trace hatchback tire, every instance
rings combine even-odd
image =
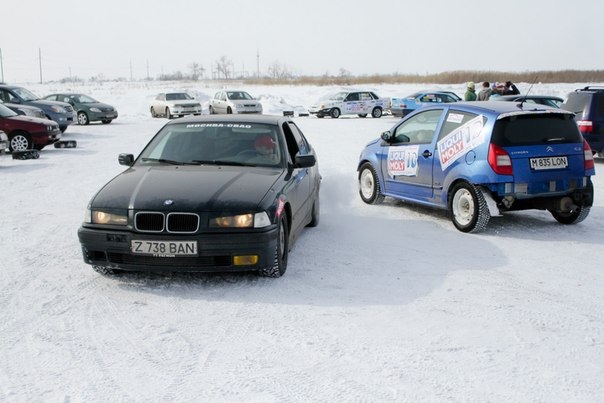
[[[590,207],[586,206],[582,206],[584,207],[579,207],[570,212],[561,212],[553,210],[548,210],[552,215],[559,223],[564,224],[574,224],[582,222],[588,216],[590,211]]]
[[[451,217],[453,223],[458,230],[467,233],[484,231],[490,219],[490,213],[484,195],[477,187],[470,183],[466,182],[460,182],[454,186],[449,198],[449,210]]]
[[[379,204],[384,200],[384,196],[381,192],[381,186],[379,179],[375,170],[370,163],[364,163],[361,167],[358,178],[359,182],[359,195],[364,202],[368,204]]]

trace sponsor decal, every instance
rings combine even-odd
[[[452,131],[437,142],[438,153],[442,171],[446,169],[462,155],[475,148],[484,142],[484,137],[482,133],[483,125],[483,120],[482,116],[478,116]],[[449,117],[446,119],[449,121]]]
[[[195,124],[188,124],[187,123],[186,128],[204,128],[208,127],[215,128],[221,128],[225,127],[230,128],[236,128],[251,129],[252,125],[247,124],[219,123],[197,123]]]
[[[387,162],[388,166],[388,173],[390,177],[401,176],[417,176],[418,162],[417,164],[419,145],[412,145],[410,146],[389,147],[388,152],[388,158]]]

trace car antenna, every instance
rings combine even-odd
[[[529,88],[525,94],[521,101],[517,106],[521,109],[523,108],[523,103],[525,103],[526,99],[528,96],[530,92],[538,77],[539,76],[535,76],[535,77]]]

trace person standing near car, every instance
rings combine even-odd
[[[475,101],[476,99],[475,86],[474,82],[469,81],[467,85],[467,89],[464,95],[464,100],[467,101]]]
[[[490,87],[490,82],[486,81],[482,83],[482,88],[480,92],[478,94],[476,100],[479,101],[488,101],[492,93],[492,89]]]
[[[520,92],[516,86],[510,81],[506,81],[504,87],[502,96],[503,95],[516,95],[520,94]]]

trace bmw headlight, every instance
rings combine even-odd
[[[106,211],[98,210],[89,210],[89,214],[87,211],[87,217],[90,221],[89,222],[93,224],[114,225],[127,225],[128,221],[127,214],[111,213]]]
[[[266,212],[259,212],[261,213],[251,214],[252,213],[237,215],[219,216],[210,219],[209,224],[210,229],[211,228],[262,228],[270,225],[270,221]]]

